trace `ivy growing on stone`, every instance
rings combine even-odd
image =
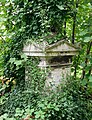
[[[4,1],[2,2],[3,8],[7,17],[5,25],[7,33],[8,34],[12,36],[8,39],[10,40],[7,45],[8,49],[5,51],[4,56],[4,68],[5,66],[4,74],[5,76],[10,78],[12,77],[16,78],[17,82],[17,84],[22,82],[24,81],[24,72],[25,70],[23,64],[18,64],[19,68],[20,69],[15,69],[17,68],[16,64],[8,62],[11,58],[15,58],[17,60],[21,60],[22,62],[21,54],[22,54],[23,45],[28,41],[30,42],[35,41],[41,41],[45,40],[46,41],[50,44],[55,42],[65,37],[66,37],[64,33],[65,31],[65,27],[64,25],[67,20],[72,17],[73,13],[72,12],[72,1],[70,0],[64,1],[66,0],[49,0],[51,1],[46,0],[40,1],[42,0],[33,1],[35,0],[29,1],[31,0],[15,0],[17,1],[12,0],[10,1],[4,2]]]

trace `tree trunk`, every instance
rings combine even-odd
[[[73,18],[73,24],[72,37],[72,42],[74,45],[75,37],[75,31],[76,19],[76,12]]]
[[[82,77],[82,81],[84,79],[85,75],[85,68],[87,67],[88,59],[87,57],[90,53],[91,48],[92,44],[91,46],[92,42],[91,43],[89,42],[87,46],[86,56],[85,63],[85,67],[83,68]],[[89,70],[89,72],[90,72],[90,71]]]
[[[64,37],[66,40],[66,21],[64,21]]]
[[[72,37],[72,42],[74,45],[75,39],[75,33],[76,21],[77,10],[79,2],[79,0],[76,0],[76,6],[75,10],[76,10],[74,13],[73,20],[73,24]]]

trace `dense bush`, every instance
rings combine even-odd
[[[44,94],[39,91],[32,91],[34,90],[28,91],[22,91],[22,92],[14,90],[9,96],[6,102],[3,106],[2,109],[3,113],[7,113],[8,117],[13,117],[17,120],[28,117],[32,119],[39,120],[76,120],[91,120],[92,118],[92,101],[90,98],[88,91],[85,91],[85,90],[78,81],[74,80],[76,81],[69,80],[65,85],[62,85],[62,89],[57,91],[52,91],[47,94],[45,92]]]

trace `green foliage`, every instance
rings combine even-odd
[[[27,0],[19,0],[13,1],[15,0],[11,0],[7,1],[2,1],[0,2],[1,8],[1,15],[0,15],[3,20],[0,20],[1,31],[0,38],[1,39],[0,44],[1,42],[4,49],[2,54],[1,52],[0,54],[4,56],[2,57],[4,58],[0,57],[1,61],[0,65],[4,67],[4,74],[5,76],[10,78],[12,77],[16,78],[17,82],[17,84],[21,85],[21,79],[24,83],[24,71],[25,71],[23,66],[24,62],[22,61],[21,54],[23,47],[23,46],[27,41],[31,42],[33,41],[37,41],[39,42],[45,40],[50,44],[56,42],[61,39],[67,36],[70,40],[71,42],[72,26],[72,20],[75,14],[76,13],[77,13],[76,22],[76,37],[75,35],[76,42],[80,42],[80,47],[81,45],[83,49],[81,50],[79,62],[80,65],[81,61],[85,61],[83,57],[81,56],[86,56],[85,53],[86,46],[85,42],[90,44],[92,36],[91,35],[91,20],[91,10],[92,8],[90,0],[88,2],[80,0],[77,8],[76,3],[77,1],[66,0],[68,1],[62,0],[63,1],[57,0],[54,1],[50,0],[51,1],[45,0],[41,1],[41,0],[36,1],[32,0],[33,1]],[[10,63],[11,59],[15,59],[17,61]],[[1,73],[2,75],[3,71],[1,68]],[[66,35],[64,34],[65,32],[66,30]],[[66,22],[66,26],[65,28],[65,24]]]
[[[64,85],[63,85],[61,90],[56,91],[49,93],[47,94],[49,95],[44,94],[39,91],[39,92],[35,90],[36,91],[25,91],[21,92],[19,91],[15,91],[12,93],[11,93],[6,102],[4,108],[4,113],[7,113],[7,118],[10,117],[12,117],[16,119],[16,120],[19,119],[27,118],[29,116],[30,119],[41,120],[54,120],[52,119],[59,120],[79,120],[91,120],[92,114],[92,108],[91,110],[92,104],[92,100],[90,100],[88,91],[85,91],[83,87],[81,86],[80,82],[75,80],[75,81],[70,80]]]
[[[76,1],[68,0],[39,0],[11,0],[5,1],[7,0],[0,0],[0,10],[2,11],[0,15],[0,28],[1,26],[0,35],[0,75],[2,75],[3,71],[5,76],[9,78],[14,77],[18,86],[12,91],[8,94],[6,94],[0,98],[0,113],[1,115],[0,119],[18,120],[23,118],[30,117],[30,119],[41,120],[54,120],[52,119],[59,120],[92,120],[92,56],[92,49],[89,44],[92,44],[92,32],[91,34],[92,29],[91,25],[92,25],[91,13],[92,7],[90,0],[86,1],[80,0],[79,3],[78,8],[76,8]],[[79,42],[81,49],[78,57],[75,58],[74,62],[74,66],[77,70],[77,76],[78,78],[83,76],[83,79],[78,81],[68,81],[66,85],[59,91],[58,92],[54,91],[55,92],[44,94],[44,82],[45,76],[44,71],[40,71],[40,70],[37,66],[39,59],[35,58],[27,59],[22,53],[23,45],[27,42],[33,42],[31,41],[39,42],[45,40],[50,44],[56,42],[65,36],[64,35],[65,29],[67,37],[71,40],[72,32],[72,19],[77,12],[76,25],[76,30],[75,43]],[[32,82],[28,83],[25,91],[23,90],[25,87],[25,79],[24,81],[25,73],[25,68],[29,70],[31,74],[29,76],[29,81],[31,76]],[[66,29],[65,26],[65,21],[66,23]],[[24,63],[27,61],[27,64]],[[3,87],[0,90],[2,91]],[[79,75],[80,72],[80,77]]]
[[[72,2],[71,0],[64,1],[60,1],[54,0],[56,1],[49,0],[51,1],[46,0],[42,1],[41,0],[37,1],[31,0],[33,1],[27,0],[19,0],[13,1],[15,0],[11,0],[7,1],[0,1],[1,9],[2,13],[1,16],[4,20],[5,21],[1,22],[1,26],[4,26],[4,28],[1,35],[4,40],[5,43],[3,45],[4,49],[4,53],[2,54],[4,59],[3,63],[2,63],[4,67],[4,74],[5,76],[10,78],[12,77],[16,78],[17,85],[21,85],[23,82],[24,84],[24,68],[23,64],[25,64],[22,62],[23,58],[21,58],[21,54],[23,47],[23,46],[30,38],[31,42],[33,41],[41,41],[45,40],[49,42],[50,44],[57,41],[64,37],[64,29],[63,25],[66,18],[67,19],[72,16],[71,10]],[[60,8],[62,7],[63,9]],[[54,39],[53,37],[54,35]]]
[[[28,91],[29,88],[29,91],[32,87],[33,90],[40,90],[44,91],[44,88],[46,76],[45,70],[41,70],[38,66],[39,62],[39,58],[37,57],[30,57],[27,62],[25,66],[27,68],[25,68],[27,73],[25,73],[25,76],[29,77],[27,78],[25,84],[25,89],[26,87]]]

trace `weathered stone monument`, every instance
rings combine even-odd
[[[39,43],[40,44],[35,43],[29,44],[24,46],[23,52],[28,56],[35,56],[40,58],[39,64],[38,66],[42,69],[44,69],[47,73],[47,69],[49,69],[47,74],[47,78],[45,82],[46,87],[52,87],[52,88],[56,87],[65,80],[67,79],[67,76],[69,76],[71,71],[72,57],[78,54],[78,50],[74,45],[69,43],[69,42],[65,40],[60,40],[62,41],[59,41],[53,44],[49,45],[45,42]]]

